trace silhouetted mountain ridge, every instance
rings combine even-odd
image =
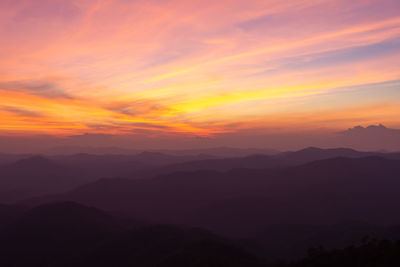
[[[0,201],[7,202],[42,194],[58,193],[79,185],[101,178],[108,177],[148,178],[168,173],[181,172],[190,172],[198,170],[209,170],[226,171],[239,168],[255,169],[276,168],[283,168],[289,166],[298,165],[313,161],[335,157],[362,157],[376,155],[387,158],[400,159],[400,153],[361,152],[345,148],[331,149],[308,148],[295,152],[287,152],[274,155],[252,155],[244,157],[224,158],[211,158],[207,155],[185,156],[170,155],[157,152],[145,152],[134,155],[97,155],[83,154],[56,156],[48,158],[41,156],[28,157],[6,165],[0,166],[0,185],[2,185]]]
[[[153,220],[177,223],[190,223],[203,222],[199,226],[206,226],[215,231],[214,224],[223,225],[228,223],[224,218],[249,218],[244,225],[236,224],[234,231],[238,233],[244,230],[252,229],[249,225],[278,222],[308,223],[315,222],[333,223],[337,221],[357,219],[367,221],[384,223],[389,222],[400,223],[400,217],[394,212],[399,206],[400,200],[397,192],[400,185],[400,162],[379,157],[367,157],[365,158],[337,158],[322,160],[298,166],[276,169],[234,169],[227,172],[203,171],[170,173],[146,180],[112,179],[104,179],[92,184],[88,184],[58,198],[80,202],[107,210],[114,210]],[[223,201],[225,208],[214,204]],[[224,209],[228,210],[232,215],[223,214]],[[45,197],[36,201],[49,201]],[[229,230],[225,226],[216,230]],[[258,218],[257,223],[251,218]],[[242,201],[239,208],[238,199]]]
[[[191,171],[204,169],[209,170],[225,171],[236,168],[264,169],[267,168],[278,168],[303,164],[313,161],[338,157],[345,157],[354,158],[372,156],[374,155],[386,158],[400,159],[400,153],[389,153],[367,152],[362,152],[346,148],[323,149],[314,147],[310,147],[294,152],[286,152],[273,155],[261,155],[263,154],[250,155],[245,157],[229,158],[192,161],[166,166],[154,171],[154,174],[182,171]]]

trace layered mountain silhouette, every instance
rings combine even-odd
[[[180,172],[163,175],[150,179],[139,180],[123,179],[102,179],[94,183],[88,184],[63,195],[48,198],[36,199],[37,203],[53,200],[71,200],[108,210],[112,210],[148,219],[179,223],[190,223],[212,229],[225,234],[246,232],[267,223],[333,223],[344,220],[363,220],[377,223],[400,222],[400,216],[395,211],[399,206],[398,189],[400,185],[400,161],[373,156],[362,158],[336,158],[318,161],[298,166],[274,169],[235,169],[226,172],[208,171]]]
[[[362,152],[346,148],[322,149],[314,147],[310,147],[305,149],[293,152],[286,152],[273,155],[264,155],[260,154],[243,157],[216,159],[212,159],[192,161],[170,165],[160,169],[159,172],[163,173],[168,172],[184,171],[203,170],[217,170],[222,171],[237,168],[244,168],[257,169],[281,167],[303,164],[308,162],[338,157],[343,157],[356,158],[370,156],[378,156],[386,158],[400,159],[400,153],[389,153],[367,152]]]
[[[362,251],[367,244],[373,249],[382,249],[374,243],[364,243],[367,237],[383,240],[400,240],[399,194],[400,182],[400,153],[362,152],[346,148],[324,149],[311,147],[302,150],[271,155],[260,154],[242,157],[220,158],[203,154],[190,156],[174,155],[157,152],[145,152],[133,155],[96,155],[82,154],[45,157],[39,156],[17,157],[0,167],[0,202],[11,204],[0,205],[0,247],[4,252],[0,258],[0,266],[317,266],[315,251],[326,261],[330,257],[339,257],[342,264],[349,245]],[[272,260],[291,259],[292,263],[276,265]],[[316,250],[307,257],[307,249],[322,246],[324,250]],[[398,249],[392,241],[391,249]]]
[[[159,149],[149,150],[127,149],[119,147],[98,147],[76,146],[63,146],[61,147],[56,147],[42,152],[47,155],[67,155],[80,154],[103,155],[134,155],[146,152],[166,154],[168,155],[183,156],[206,155],[216,157],[242,157],[255,154],[276,154],[280,152],[273,149],[249,148],[223,147],[202,148],[196,149]]]
[[[211,156],[202,155],[190,156],[176,156],[159,153],[148,152],[144,152],[136,155],[91,155],[87,154],[67,155],[48,157],[28,155],[25,159],[23,155],[19,156],[4,156],[7,160],[7,164],[0,165],[0,202],[11,202],[38,195],[56,193],[72,189],[72,188],[103,177],[123,177],[142,178],[149,170],[153,170],[167,165],[185,161],[186,160],[196,160],[210,158]]]
[[[0,153],[0,166],[1,166],[15,162],[22,159],[28,158],[34,156],[30,154],[10,154]]]
[[[310,148],[295,152],[287,152],[274,155],[253,155],[244,157],[220,158],[204,154],[190,155],[173,155],[156,152],[144,152],[133,155],[100,155],[80,154],[53,156],[49,157],[25,155],[2,155],[4,160],[2,166],[0,163],[0,202],[8,202],[17,201],[34,196],[59,193],[100,178],[123,177],[137,179],[149,178],[164,174],[185,171],[190,172],[200,170],[226,171],[236,168],[243,168],[260,169],[282,167],[302,164],[311,161],[341,156],[350,157],[360,157],[374,155],[392,159],[400,158],[400,153],[390,153],[360,152],[348,149],[327,149]]]

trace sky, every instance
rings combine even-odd
[[[249,134],[295,134],[299,132],[335,132],[358,125],[382,124],[391,128],[400,128],[400,1],[396,0],[300,0],[296,1],[248,0],[190,0],[0,0],[0,136],[17,137],[47,136],[62,138],[82,135],[143,136],[154,140],[194,138],[198,140],[243,134],[243,138],[248,138]]]

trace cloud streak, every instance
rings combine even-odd
[[[23,108],[19,107],[9,106],[0,106],[0,110],[8,112],[21,117],[30,117],[34,118],[38,117],[42,117],[45,115],[39,112]]]
[[[71,96],[59,89],[57,85],[53,82],[48,81],[26,80],[22,80],[20,81],[4,81],[0,82],[0,90],[11,91],[18,92],[18,91],[22,92],[26,92],[26,93],[44,97],[47,98],[72,98]]]

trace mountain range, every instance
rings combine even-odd
[[[130,257],[121,247],[126,246],[138,251],[135,239],[142,235],[141,227],[156,226],[157,236],[170,235],[172,231],[185,240],[187,234],[197,236],[197,231],[187,230],[201,228],[207,239],[213,235],[212,242],[186,243],[175,248],[185,251],[184,257],[194,257],[195,251],[204,251],[208,258],[213,250],[220,250],[230,256],[239,247],[238,255],[256,264],[266,264],[264,260],[300,259],[306,256],[308,248],[322,245],[329,249],[340,249],[350,244],[359,244],[366,235],[382,239],[400,239],[400,228],[387,226],[400,224],[398,189],[400,185],[400,153],[362,152],[346,148],[324,149],[312,147],[302,150],[269,155],[259,154],[242,157],[221,158],[204,154],[188,156],[166,154],[158,152],[144,152],[132,155],[96,155],[84,154],[49,156],[24,155],[7,158],[7,162],[0,166],[0,201],[9,205],[0,205],[0,228],[5,229],[2,234],[4,248],[9,242],[11,252],[26,254],[29,263],[44,260],[56,266],[80,266],[94,264],[98,266],[113,259]],[[81,238],[83,247],[97,247],[90,251],[78,246],[72,263],[68,256],[52,250],[50,243],[59,242],[60,250],[66,250]],[[34,234],[46,231],[45,247],[38,246],[38,250],[45,251],[49,258],[43,259],[39,251],[31,251],[32,241],[40,238]],[[77,231],[77,239],[70,240],[68,235],[55,238],[56,232]],[[176,250],[171,250],[171,261],[178,266],[186,261],[175,257]],[[118,237],[121,233],[127,234],[132,232],[133,239]],[[154,243],[155,237],[146,235],[145,242]],[[26,241],[27,247],[18,251],[17,245]],[[136,256],[126,261],[140,265]],[[61,230],[71,226],[74,230]],[[98,231],[89,236],[92,229]],[[114,254],[103,257],[109,251]],[[25,266],[27,262],[23,262],[18,266]],[[160,228],[156,225],[168,225]],[[112,247],[118,248],[113,252]]]

